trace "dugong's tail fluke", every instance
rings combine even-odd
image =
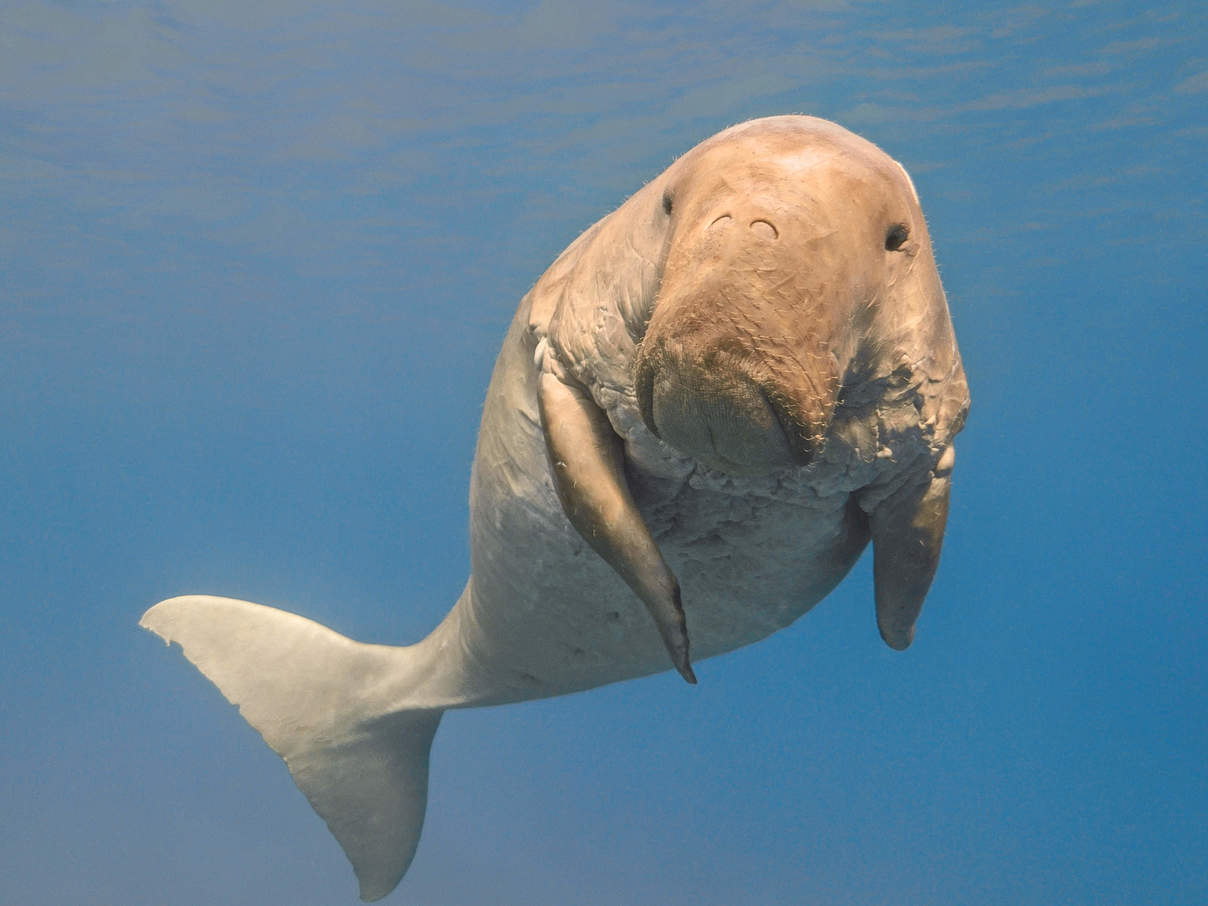
[[[286,762],[295,781],[341,845],[358,875],[363,900],[377,900],[390,892],[406,872],[418,844],[427,798],[429,752],[443,709],[411,709],[397,697],[397,679],[407,673],[405,661],[411,649],[358,643],[301,616],[248,602],[208,596],[188,596],[166,600],[147,611],[139,623],[169,642],[178,642],[187,658],[210,679]]]

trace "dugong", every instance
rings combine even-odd
[[[358,643],[297,614],[212,595],[175,597],[148,609],[140,624],[180,647],[278,754],[351,860],[365,901],[382,898],[399,883],[415,854],[426,806],[430,746],[444,711],[559,695],[674,668],[694,684],[693,662],[760,640],[797,619],[834,588],[873,541],[876,620],[882,638],[894,649],[906,649],[938,563],[947,514],[956,436],[970,407],[967,383],[919,200],[906,170],[876,146],[835,124],[807,116],[780,116],[737,124],[693,148],[569,245],[521,301],[498,357],[487,393],[470,481],[471,573],[460,599],[428,637],[406,648]]]

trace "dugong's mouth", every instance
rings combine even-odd
[[[813,452],[808,430],[793,414],[785,395],[737,368],[691,367],[669,363],[664,356],[640,356],[635,375],[635,389],[643,421],[649,430],[672,447],[710,467],[729,474],[754,476],[808,464]]]

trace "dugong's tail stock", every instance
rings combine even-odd
[[[179,643],[186,657],[212,681],[287,764],[293,778],[343,848],[357,875],[362,900],[378,900],[393,890],[409,866],[418,844],[426,806],[430,747],[443,712],[439,707],[415,707],[400,690],[399,677],[423,671],[406,669],[413,649],[358,643],[299,615],[247,602],[208,596],[188,596],[168,599],[147,610],[139,624],[170,642]]]

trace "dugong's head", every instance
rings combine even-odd
[[[910,645],[914,623],[938,562],[947,511],[953,437],[960,429],[969,405],[968,389],[917,192],[903,168],[872,144],[831,123],[806,117],[780,117],[736,126],[685,155],[660,178],[666,223],[657,291],[646,311],[632,372],[642,421],[667,444],[715,469],[738,475],[757,475],[810,464],[840,446],[878,464],[877,477],[856,493],[874,542],[878,621],[883,638],[895,649]]]
[[[664,174],[663,201],[669,217],[660,282],[634,365],[635,390],[645,426],[673,447],[716,469],[735,474],[759,474],[810,463],[825,444],[836,410],[848,393],[867,393],[869,383],[880,381],[887,393],[910,385],[926,418],[950,420],[939,432],[953,434],[967,401],[960,361],[922,210],[904,168],[873,145],[833,124],[805,117],[784,117],[743,124],[694,149]]]

